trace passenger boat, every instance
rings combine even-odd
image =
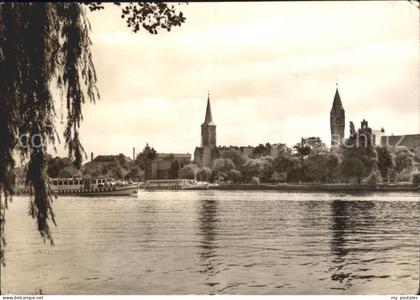
[[[197,190],[208,189],[208,182],[200,182],[195,180],[189,179],[164,179],[162,180],[146,180],[143,185],[143,190]]]
[[[119,196],[136,194],[138,190],[138,184],[124,181],[117,181],[110,179],[92,179],[70,178],[62,178],[58,179],[50,179],[49,182],[51,190],[58,195],[66,195],[89,196]],[[17,192],[19,194],[25,194],[30,192],[29,187],[25,186],[22,181],[18,181]]]

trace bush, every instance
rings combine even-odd
[[[275,182],[286,182],[286,172],[279,172],[275,171],[274,174],[273,174],[271,179]]]
[[[396,174],[395,177],[396,182],[409,182],[411,179],[411,172],[409,170],[405,170],[401,172]]]
[[[253,184],[259,185],[260,183],[260,179],[259,178],[254,176],[254,177],[251,178],[250,183]]]
[[[411,181],[413,184],[420,185],[420,171],[416,171],[412,173],[411,176]]]
[[[382,180],[381,174],[380,174],[379,170],[374,170],[368,175],[369,176],[365,178],[364,183],[368,184],[369,185],[374,185],[374,186],[381,182]]]

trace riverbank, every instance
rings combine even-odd
[[[269,190],[292,191],[394,191],[420,191],[420,186],[411,184],[383,184],[375,185],[353,184],[292,184],[241,184],[220,184],[216,186],[210,186],[209,189],[222,190]]]

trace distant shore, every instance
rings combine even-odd
[[[244,184],[232,183],[230,184],[220,184],[217,186],[210,186],[209,189],[220,190],[270,190],[293,191],[391,191],[420,191],[420,186],[411,184],[380,184],[376,185],[354,184],[308,184],[304,183],[300,184],[297,183],[293,184]]]

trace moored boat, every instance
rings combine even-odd
[[[138,190],[138,184],[122,181],[117,181],[109,179],[92,179],[70,178],[50,179],[49,181],[50,187],[52,192],[58,195],[94,196],[119,196],[136,194]],[[24,185],[22,181],[18,182],[17,191],[18,194],[25,194],[30,193],[30,188]]]
[[[208,182],[201,182],[191,179],[163,179],[161,180],[146,180],[143,186],[144,190],[189,190],[208,189]]]

